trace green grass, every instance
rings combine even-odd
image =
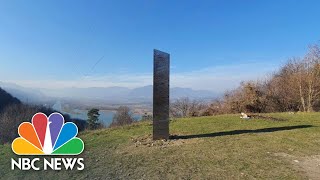
[[[170,124],[170,133],[190,138],[173,141],[171,145],[165,146],[154,146],[150,147],[142,145],[136,147],[131,138],[145,137],[151,134],[152,130],[151,122],[141,122],[135,125],[118,128],[84,132],[78,136],[85,141],[85,150],[80,157],[85,157],[85,171],[14,171],[10,170],[10,159],[18,157],[11,152],[10,145],[0,145],[0,178],[9,179],[83,179],[189,179],[308,179],[304,173],[294,168],[290,162],[274,154],[279,153],[285,153],[299,157],[304,157],[314,155],[320,155],[320,113],[300,114],[276,113],[267,115],[269,116],[288,119],[288,121],[278,122],[260,119],[246,120],[240,119],[238,115],[226,115],[211,117],[189,118],[173,120]],[[285,130],[288,126],[300,126],[303,125],[312,125],[309,127]],[[187,135],[200,135],[203,137],[193,138]],[[246,130],[257,130],[255,131],[244,131]]]

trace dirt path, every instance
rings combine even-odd
[[[284,157],[286,160],[290,161],[293,166],[296,170],[304,172],[307,177],[311,180],[320,180],[320,155],[317,155],[305,157],[297,157],[284,153],[278,153],[274,154],[277,156]]]

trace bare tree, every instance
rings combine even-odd
[[[187,117],[190,104],[190,102],[189,98],[180,98],[176,100],[172,103],[171,102],[170,109],[171,115],[174,117]]]
[[[207,109],[208,105],[203,102],[199,100],[190,100],[189,98],[185,97],[184,98],[180,98],[171,103],[170,108],[170,112],[171,116],[176,117],[192,117],[199,116]]]
[[[300,110],[308,112],[313,111],[313,106],[317,103],[320,93],[320,63],[320,50],[318,46],[311,46],[307,54],[302,59],[298,58],[294,58],[289,61],[281,70],[286,72],[286,77],[281,81],[282,85],[290,83],[290,89],[286,89],[286,96],[294,99],[299,96],[300,106]],[[289,94],[295,93],[296,97],[292,95],[288,96]]]
[[[200,115],[203,116],[210,116],[217,115],[221,114],[230,113],[229,109],[227,109],[226,103],[223,102],[223,100],[217,99],[216,99],[210,104],[205,106],[205,108],[201,113]]]
[[[250,82],[244,82],[239,85],[241,86],[232,91],[226,93],[222,101],[223,112],[228,113],[237,113],[242,111],[253,112],[265,112],[288,111],[302,111],[309,112],[315,109],[320,110],[320,49],[318,45],[315,45],[310,47],[306,55],[302,58],[290,58],[284,66],[283,66],[268,79],[264,81]]]
[[[117,111],[114,116],[113,119],[112,123],[111,123],[110,127],[119,126],[127,125],[133,123],[135,121],[133,117],[131,112],[130,111],[129,107],[125,106],[120,106],[117,110]]]
[[[317,46],[311,46],[308,53],[307,54],[302,62],[304,68],[303,68],[305,76],[306,86],[307,84],[306,95],[306,101],[307,99],[306,106],[306,111],[311,112],[309,111],[313,111],[313,107],[318,99],[318,98],[320,94],[320,48]]]

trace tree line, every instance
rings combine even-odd
[[[208,115],[245,112],[250,113],[286,112],[291,111],[295,112],[298,111],[305,112],[320,111],[320,49],[319,45],[311,45],[304,57],[296,57],[288,59],[286,63],[278,70],[270,75],[267,79],[242,82],[239,87],[233,90],[225,92],[222,98],[214,100],[212,103],[201,103],[189,100],[190,99],[181,99],[177,100],[171,104],[171,115],[183,117],[191,116]]]

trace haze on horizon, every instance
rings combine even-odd
[[[318,22],[320,1],[314,1],[303,2],[297,1],[253,1],[249,3],[240,2],[212,1],[188,1],[183,3],[168,1],[83,1],[42,1],[36,0],[31,2],[23,1],[0,1],[0,22],[4,28],[0,28],[0,81],[12,83],[27,87],[57,89],[75,87],[110,87],[117,86],[135,88],[152,84],[152,53],[154,48],[168,52],[171,56],[171,86],[189,88],[197,90],[208,90],[219,93],[235,87],[242,81],[263,78],[274,71],[290,57],[303,55],[310,44],[316,43],[320,36],[320,26]]]

